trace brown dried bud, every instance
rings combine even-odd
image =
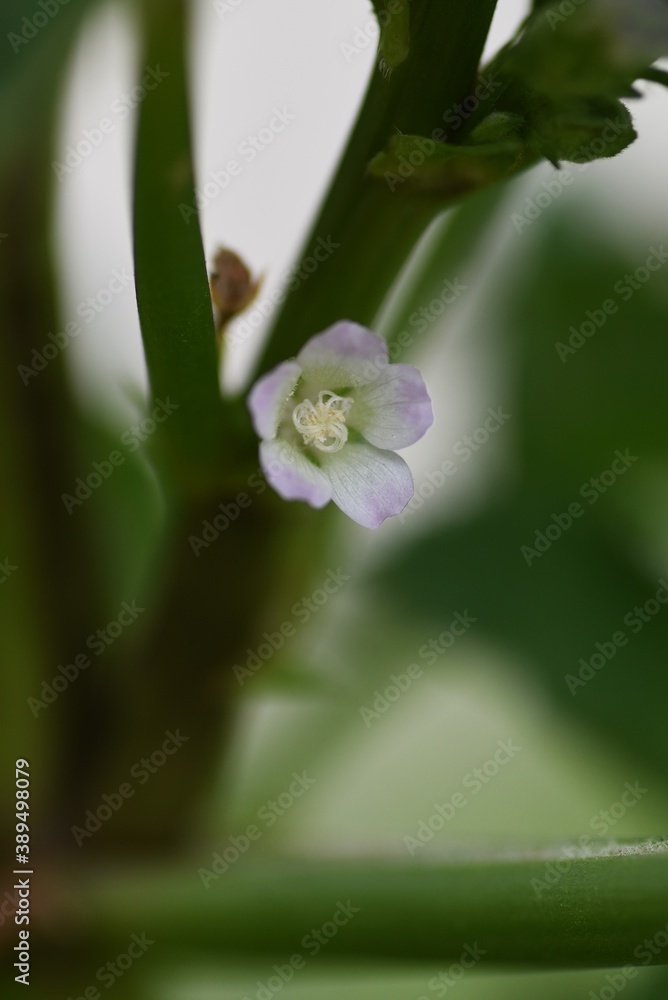
[[[231,250],[220,248],[214,259],[214,269],[210,276],[210,287],[213,300],[218,311],[218,325],[221,329],[233,318],[245,309],[256,296],[261,282],[261,278],[253,281],[250,271],[241,258]]]

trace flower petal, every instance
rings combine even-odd
[[[372,383],[357,390],[354,404],[350,411],[347,422],[364,436],[371,444],[383,449],[398,449],[406,447],[418,441],[433,423],[432,404],[420,372],[412,366],[403,364],[391,364]]]
[[[332,498],[332,488],[328,477],[324,471],[309,460],[299,448],[285,440],[263,441],[260,445],[260,462],[268,482],[280,496],[287,500],[304,500],[315,508],[324,507]]]
[[[280,364],[257,381],[249,393],[248,402],[254,428],[259,437],[268,441],[276,436],[283,406],[293,391],[301,374],[301,366],[295,361],[288,361]]]
[[[359,524],[375,530],[386,518],[400,513],[413,497],[414,491],[413,479],[409,468],[401,457],[390,451],[384,451],[363,443],[348,443],[341,451],[323,455],[323,466],[329,477],[333,492],[333,500],[342,511]]]
[[[334,389],[364,385],[377,377],[380,371],[384,370],[388,363],[387,345],[383,338],[364,327],[350,321],[341,321],[309,340],[298,354],[297,359],[307,379],[317,381],[322,389]]]

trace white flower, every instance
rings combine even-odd
[[[372,331],[349,321],[341,321],[308,341],[295,360],[283,362],[259,380],[249,394],[249,407],[255,429],[261,439],[260,462],[270,484],[286,500],[304,500],[318,509],[332,500],[352,519],[365,527],[376,528],[388,517],[400,513],[413,496],[413,480],[407,464],[394,452],[419,440],[433,422],[432,406],[422,376],[413,366],[389,363],[386,342]]]

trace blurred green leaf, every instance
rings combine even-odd
[[[86,14],[97,0],[78,0],[72,4],[45,0],[44,6],[26,4],[23,0],[5,0],[0,9],[0,36],[3,42],[0,52],[0,123],[3,129],[3,158],[36,127],[34,120],[22,113],[28,100],[38,105],[39,98],[44,98],[45,90],[44,83],[56,67],[66,61],[70,45]]]
[[[376,584],[406,614],[438,623],[454,607],[468,607],[490,638],[523,657],[528,669],[540,676],[560,710],[597,730],[612,747],[621,748],[663,781],[668,773],[668,749],[663,734],[662,712],[668,695],[668,678],[662,666],[668,641],[668,610],[659,601],[645,621],[634,609],[654,600],[666,569],[648,540],[637,498],[651,514],[654,533],[660,516],[651,502],[652,490],[665,481],[659,470],[668,468],[665,428],[665,379],[668,351],[665,335],[666,295],[661,273],[663,248],[647,246],[633,263],[602,235],[594,235],[592,220],[555,214],[544,219],[508,264],[508,272],[522,277],[511,284],[503,274],[504,294],[494,293],[495,310],[484,322],[498,345],[499,336],[515,364],[513,396],[504,407],[511,416],[518,472],[510,484],[483,512],[433,530],[384,565]],[[591,679],[581,685],[566,680],[582,671]],[[622,631],[627,639],[621,646],[612,643],[612,636]]]
[[[452,607],[465,608],[477,619],[478,634],[520,657],[529,672],[542,679],[551,697],[564,713],[595,729],[612,747],[625,750],[651,774],[667,778],[668,753],[662,727],[663,707],[668,696],[668,680],[661,666],[668,637],[668,613],[635,632],[623,621],[635,608],[654,598],[659,580],[640,573],[599,527],[585,519],[593,517],[589,511],[529,566],[521,548],[536,545],[536,532],[558,531],[552,513],[567,518],[568,499],[523,487],[522,495],[513,495],[508,502],[465,524],[458,523],[431,534],[382,570],[382,589],[402,612],[433,623],[444,622]],[[592,660],[604,669],[584,668],[587,683],[568,682],[567,677],[579,678],[583,661]],[[621,631],[627,635],[628,649],[611,646],[612,635]],[[613,652],[608,663],[596,643]]]
[[[552,206],[523,233],[524,246],[520,245],[507,273],[516,275],[514,283],[502,277],[504,287],[498,294],[503,307],[495,313],[495,323],[508,349],[517,360],[516,432],[519,436],[523,478],[551,493],[564,490],[576,500],[580,485],[609,465],[617,448],[628,448],[640,457],[640,464],[668,461],[665,427],[665,372],[668,361],[668,343],[664,335],[668,302],[668,248],[656,240],[634,236],[623,250],[598,215],[561,212]]]
[[[585,3],[566,4],[555,0],[542,4],[528,19],[517,43],[506,50],[499,61],[509,73],[533,91],[559,100],[569,95],[618,97],[629,93],[632,84],[652,62],[668,52],[668,7],[660,0],[589,0]]]

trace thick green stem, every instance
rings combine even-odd
[[[566,849],[526,860],[441,862],[423,858],[386,861],[370,858],[341,862],[240,862],[218,875],[210,855],[179,881],[160,876],[90,885],[84,893],[92,929],[108,943],[134,927],[145,928],[167,955],[172,947],[191,948],[220,957],[245,954],[280,960],[303,950],[303,936],[331,919],[341,904],[349,908],[350,918],[326,945],[327,958],[436,962],[458,961],[467,946],[480,948],[480,967],[525,965],[535,968],[587,968],[668,962],[668,949],[646,944],[664,942],[668,916],[668,853],[636,846],[633,853],[566,860]]]

